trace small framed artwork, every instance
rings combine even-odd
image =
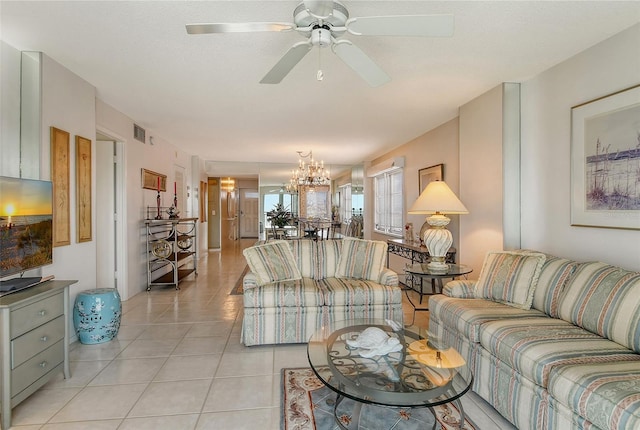
[[[142,168],[142,188],[147,189],[166,192],[167,183],[167,176],[159,173],[149,170]]]
[[[53,223],[53,247],[69,245],[71,244],[70,234],[70,136],[68,132],[54,127],[50,127],[50,137],[52,168],[51,176],[53,183],[53,196],[54,200]]]
[[[420,169],[418,173],[419,179],[419,194],[421,194],[429,183],[433,181],[443,181],[443,164],[438,164],[426,168]]]
[[[200,192],[199,196],[200,196],[199,202],[200,222],[207,222],[207,215],[208,209],[207,211],[208,204],[207,206],[208,194],[208,183],[204,181],[200,181]]]
[[[91,140],[80,136],[76,136],[76,192],[77,228],[77,242],[88,242],[92,240],[92,173]]]
[[[571,109],[571,225],[640,230],[640,85],[576,106]]]

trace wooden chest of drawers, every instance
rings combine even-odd
[[[48,281],[30,288],[13,294],[0,297],[0,377],[1,429],[9,429],[11,422],[11,409],[32,394],[58,372],[63,371],[66,379],[70,377],[68,354],[69,334],[69,286],[77,281]]]

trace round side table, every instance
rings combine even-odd
[[[122,310],[120,296],[115,288],[99,288],[101,289],[88,290],[80,292],[77,296],[75,301],[73,313],[73,320],[76,333],[80,342],[84,344],[96,344],[106,342],[112,340],[117,334],[120,326]]]

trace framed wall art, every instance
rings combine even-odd
[[[571,108],[571,225],[628,229],[640,229],[640,85],[633,87]]]
[[[167,180],[167,176],[153,171],[142,168],[142,188],[147,189],[166,192]]]
[[[443,164],[438,164],[426,168],[420,169],[418,173],[419,179],[419,194],[421,194],[429,183],[436,180],[441,181],[443,180]]]
[[[80,136],[76,136],[76,192],[77,242],[87,242],[92,240],[92,169],[91,140]]]
[[[53,222],[53,247],[70,245],[70,159],[70,136],[68,132],[54,127],[50,127],[50,145],[52,165],[51,177],[53,182],[53,197],[54,201]]]

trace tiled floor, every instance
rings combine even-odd
[[[123,303],[123,320],[117,340],[97,345],[72,344],[71,349],[71,378],[66,380],[60,375],[13,410],[13,428],[17,430],[63,430],[226,429],[280,429],[280,370],[284,367],[308,367],[305,345],[252,347],[248,348],[239,343],[242,316],[241,297],[228,295],[246,264],[241,255],[241,247],[252,245],[253,239],[224,243],[223,252],[210,252],[200,260],[199,277],[182,282],[180,291],[157,288],[148,293],[144,292]],[[488,415],[475,395],[469,394],[464,397],[466,410],[482,429],[511,429],[493,413]],[[418,312],[415,324],[426,325],[428,312]],[[411,312],[407,305],[406,315],[410,320]]]

